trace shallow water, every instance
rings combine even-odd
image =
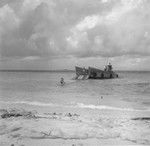
[[[75,80],[71,79],[76,75],[72,72],[0,72],[0,101],[8,103],[23,103],[32,105],[45,106],[49,106],[54,105],[59,106],[73,106],[71,105],[77,106],[77,105],[81,108],[85,107],[100,109],[105,107],[112,108],[116,108],[142,110],[149,110],[150,102],[150,72],[119,72],[119,79],[101,80]],[[61,77],[64,77],[66,84],[62,87],[59,82]]]

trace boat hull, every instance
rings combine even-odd
[[[118,74],[113,71],[104,71],[96,68],[90,67],[87,69],[80,67],[75,67],[76,73],[76,79],[77,79],[81,76],[82,76],[81,79],[105,79],[118,78]]]
[[[89,79],[106,79],[117,78],[118,76],[119,75],[112,71],[104,71],[96,68],[90,67],[89,67],[88,71],[89,69]]]

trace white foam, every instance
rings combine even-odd
[[[144,110],[140,109],[126,108],[115,107],[103,105],[94,105],[90,104],[88,105],[81,103],[74,104],[70,105],[69,104],[67,105],[57,104],[51,103],[47,103],[35,101],[20,101],[8,102],[0,101],[0,103],[9,104],[25,104],[35,106],[50,107],[59,107],[74,108],[84,108],[82,109],[86,108],[91,109],[95,110],[93,109],[104,110],[111,110],[126,111],[150,111],[150,109],[142,109]]]
[[[11,104],[24,104],[36,106],[44,106],[42,107],[49,106],[59,106],[61,105],[50,103],[46,103],[35,101],[29,102],[31,101],[19,101],[11,102],[7,102],[1,101],[0,103]]]
[[[125,108],[115,107],[103,105],[97,105],[99,106],[95,105],[86,105],[82,103],[78,103],[77,106],[77,107],[82,108],[96,109],[103,110],[104,109],[109,110],[113,110],[126,111],[150,111],[150,109],[143,110],[130,108]]]

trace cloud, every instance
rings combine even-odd
[[[145,56],[150,55],[149,42],[149,37],[147,36],[150,32],[147,32],[149,29],[149,22],[150,24],[149,13],[150,11],[146,5],[148,5],[147,1],[144,2],[146,3],[140,3],[144,1],[137,1],[137,2],[133,0],[134,1],[122,1],[122,3],[113,8],[109,13],[109,11],[105,14],[95,15],[86,17],[77,24],[72,35],[72,43],[74,38],[74,40],[80,49],[83,48],[87,47],[87,56],[88,58],[89,54],[92,56],[97,56],[97,55],[105,57],[112,57],[126,55],[138,55]],[[86,44],[88,44],[88,48],[84,43],[79,43],[83,40],[81,39],[78,40],[79,37],[74,37],[74,34],[79,34],[75,36],[82,36],[85,32],[87,37],[86,39],[84,37],[84,40],[89,40],[88,42],[85,41]],[[79,55],[83,56],[81,52],[79,50]],[[145,35],[146,32],[146,36]]]
[[[74,58],[104,57],[109,57],[114,58],[120,56],[150,56],[150,4],[149,0],[62,0],[33,0],[35,1],[27,0],[2,0],[0,3],[0,54],[1,60],[7,58],[11,60],[16,58],[25,61],[46,60],[52,60],[55,58],[64,58],[72,56]]]

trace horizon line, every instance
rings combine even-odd
[[[57,71],[62,72],[60,71],[65,72],[75,72],[75,70],[71,69],[56,69],[48,70],[44,69],[46,70],[35,69],[31,70],[33,69],[0,69],[0,72],[56,72]],[[115,70],[113,71],[117,71],[132,72],[150,72],[150,70]]]

